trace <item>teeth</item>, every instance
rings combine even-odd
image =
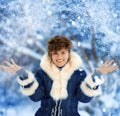
[[[56,62],[61,63],[63,61],[58,61]]]
[[[61,62],[63,60],[58,60],[56,61]]]

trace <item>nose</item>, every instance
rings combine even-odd
[[[57,57],[57,59],[62,59],[62,54],[58,54]]]

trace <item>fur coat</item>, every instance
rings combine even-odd
[[[21,85],[20,88],[23,94],[30,97],[30,99],[36,102],[41,101],[41,106],[36,113],[35,116],[58,116],[55,114],[59,114],[59,116],[81,116],[78,113],[77,109],[78,105],[78,101],[85,103],[89,102],[92,98],[93,97],[99,95],[101,92],[100,85],[104,82],[103,78],[96,75],[90,74],[86,74],[86,70],[81,69],[81,64],[82,62],[78,54],[74,52],[70,52],[70,59],[68,62],[61,70],[52,63],[51,63],[49,58],[47,54],[44,55],[40,63],[40,67],[36,74],[35,75],[31,72],[27,71],[28,76],[27,79],[23,80],[22,81],[19,77],[17,82]]]

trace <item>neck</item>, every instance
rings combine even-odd
[[[56,67],[61,71],[63,67]]]

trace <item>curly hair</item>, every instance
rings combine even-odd
[[[67,37],[63,36],[55,36],[51,38],[48,40],[48,54],[51,58],[51,53],[54,52],[56,52],[62,49],[63,48],[67,49],[70,53],[70,51],[72,46],[72,43]]]

